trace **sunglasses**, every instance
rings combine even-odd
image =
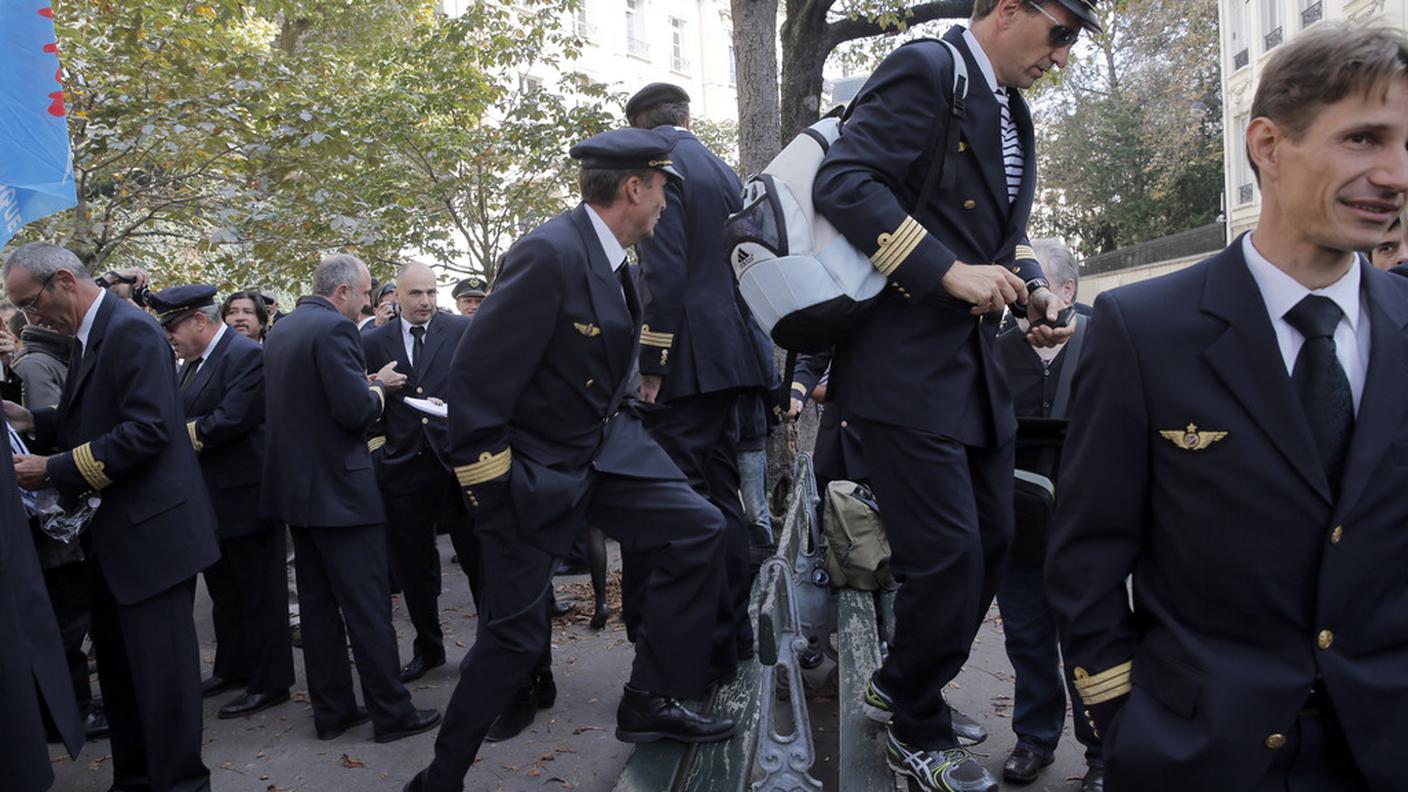
[[[1079,36],[1079,29],[1067,26],[1048,12],[1039,4],[1031,0],[1027,0],[1028,5],[1056,24],[1049,29],[1048,38],[1052,47],[1059,48],[1069,46],[1075,43]]]

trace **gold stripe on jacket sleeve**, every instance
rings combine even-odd
[[[111,480],[105,475],[104,463],[96,459],[92,451],[90,443],[84,443],[73,450],[72,457],[80,473],[87,483],[96,490],[100,490],[112,484]]]
[[[481,453],[477,462],[455,467],[455,473],[461,487],[468,487],[498,478],[509,471],[511,464],[511,449],[507,448],[497,453],[485,452]]]

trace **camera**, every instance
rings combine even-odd
[[[136,280],[132,277],[126,277],[114,271],[105,274],[96,280],[104,289],[111,289],[120,285],[132,285],[130,296],[133,302],[143,308],[149,308],[153,295],[151,289],[145,286],[135,286]]]

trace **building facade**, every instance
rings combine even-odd
[[[1260,197],[1245,148],[1245,132],[1250,120],[1250,107],[1260,72],[1271,52],[1307,28],[1324,20],[1348,20],[1358,22],[1380,22],[1400,27],[1408,27],[1408,0],[1220,0],[1221,53],[1225,149],[1225,175],[1224,204],[1228,241],[1255,225],[1259,212]]]
[[[669,82],[683,87],[691,96],[691,111],[694,118],[720,122],[737,120],[736,72],[732,40],[732,22],[729,0],[581,0],[579,9],[563,21],[565,29],[574,30],[582,42],[581,56],[568,67],[627,95],[652,82]],[[550,86],[556,77],[548,68],[534,67],[518,78]],[[470,0],[439,0],[439,11],[452,17],[462,13]]]

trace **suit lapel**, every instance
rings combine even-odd
[[[629,316],[625,322],[607,320],[613,314],[620,316],[631,311],[623,300],[623,286],[608,262],[591,220],[587,215],[585,205],[580,205],[571,214],[587,254],[589,292],[614,380],[619,381],[626,376],[628,369],[628,358],[634,345],[635,338],[626,338],[618,330],[622,327],[636,328],[635,316]]]
[[[1014,88],[1008,91],[1010,107],[1025,156],[1021,188],[1008,216],[1008,228],[1003,250],[1015,244],[1019,236],[1025,232],[1025,220],[1029,215],[1035,192],[1036,166],[1033,125],[1028,107],[1020,95]],[[1004,191],[1000,197],[1003,202],[1007,199],[1005,173],[1004,169],[1002,185]]]
[[[433,365],[436,356],[445,344],[446,340],[446,322],[440,317],[432,317],[429,323],[422,352],[423,359],[418,365],[417,372],[429,371],[429,366]]]
[[[230,335],[235,331],[227,327],[220,340],[194,375],[193,379],[187,389],[182,395],[184,404],[188,410],[198,403],[199,396],[203,390],[213,378],[218,361],[222,358],[230,341]]]
[[[1370,352],[1364,389],[1346,461],[1340,499],[1335,512],[1339,521],[1355,503],[1373,476],[1404,420],[1408,405],[1403,393],[1408,381],[1408,342],[1403,331],[1408,322],[1408,309],[1400,296],[1393,294],[1384,280],[1392,276],[1379,272],[1366,262],[1361,261],[1361,312],[1370,318]]]
[[[83,355],[76,375],[71,378],[73,382],[68,401],[69,405],[77,401],[83,387],[96,364],[99,349],[104,339],[105,331],[115,307],[115,297],[108,295],[103,297],[88,337],[88,342],[83,351]]]
[[[992,196],[1004,208],[1008,207],[1005,171],[1001,147],[1001,117],[999,105],[960,29],[956,27],[946,37],[964,53],[969,80],[966,102],[966,114],[962,125],[963,139],[972,150],[983,176],[983,180]],[[951,85],[943,87],[945,91],[951,90]]]
[[[404,319],[398,316],[395,320],[394,334],[392,333],[388,342],[392,345],[392,358],[397,361],[397,370],[409,378],[414,378],[414,370],[405,348],[403,332],[405,332]]]
[[[1224,333],[1205,350],[1205,358],[1214,371],[1290,464],[1327,503],[1332,502],[1329,483],[1324,473],[1313,438],[1290,382],[1263,299],[1242,255],[1240,238],[1220,254],[1208,269],[1202,308],[1228,322]]]

